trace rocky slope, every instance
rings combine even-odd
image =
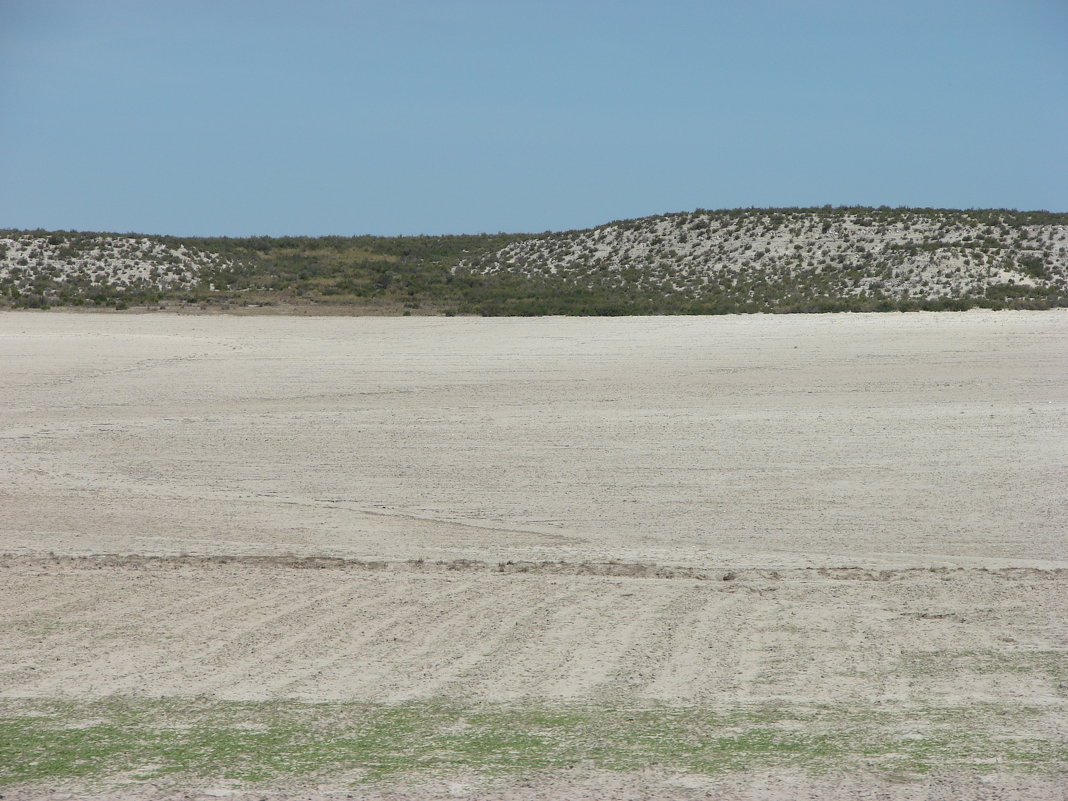
[[[588,230],[546,235],[515,243],[479,259],[463,261],[458,268],[482,275],[508,274],[604,290],[639,288],[643,294],[698,300],[724,295],[740,303],[769,301],[769,287],[785,301],[793,297],[833,301],[866,298],[914,300],[1036,296],[1068,293],[1068,215],[995,211],[863,209],[758,209],[712,212],[702,210],[612,223]]]
[[[128,235],[7,231],[0,234],[0,290],[6,290],[10,296],[39,296],[62,302],[65,296],[93,296],[96,292],[109,295],[154,291],[162,293],[193,288],[199,284],[206,271],[228,270],[235,265],[218,254],[163,241],[159,237]]]

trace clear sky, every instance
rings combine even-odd
[[[845,204],[1068,210],[1068,0],[566,0],[0,0],[0,227],[127,231],[184,235],[465,233],[561,230],[651,214],[700,208]]]

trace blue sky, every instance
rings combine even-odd
[[[562,230],[650,214],[701,208],[840,204],[1068,209],[1068,0],[872,0],[603,1],[599,0],[284,0],[0,0],[0,227],[128,231],[185,235],[400,234]]]

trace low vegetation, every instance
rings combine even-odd
[[[715,710],[656,706],[573,704],[469,704],[436,700],[392,704],[211,701],[207,699],[112,699],[97,701],[6,701],[0,708],[0,787],[66,784],[108,786],[144,782],[189,786],[208,781],[247,785],[320,777],[348,784],[460,774],[473,770],[487,776],[583,767],[617,772],[653,768],[707,775],[763,768],[790,768],[816,773],[852,767],[908,777],[935,771],[1018,771],[1060,775],[1068,768],[1068,745],[1038,734],[1020,735],[1020,730],[1042,731],[1043,711],[1002,705],[897,709],[869,705],[813,706],[766,704]]]
[[[261,306],[267,305],[332,306],[359,312],[518,315],[724,314],[733,313],[1049,308],[1068,305],[1068,214],[996,210],[827,207],[822,208],[703,210],[614,222],[587,230],[528,235],[192,238],[48,231],[0,231],[0,302],[16,307],[168,305]]]

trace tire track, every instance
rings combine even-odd
[[[111,632],[132,629],[135,639],[116,640],[105,653],[99,653],[110,638],[108,630],[93,632],[88,638],[83,635],[82,652],[89,651],[90,657],[52,674],[48,680],[25,689],[34,693],[50,692],[62,694],[84,682],[92,686],[95,692],[120,692],[132,690],[156,694],[192,681],[204,689],[204,674],[212,675],[218,668],[220,654],[246,642],[254,643],[266,627],[314,604],[317,599],[302,599],[258,616],[246,617],[251,610],[269,608],[278,592],[277,584],[250,600],[244,595],[251,589],[246,582],[228,583],[224,593],[232,597],[240,592],[244,597],[236,603],[215,604],[209,609],[191,608],[187,619],[173,629],[144,627],[135,610],[127,609],[121,599],[116,603],[115,611],[118,621],[109,628]],[[236,626],[227,621],[236,614],[245,619]]]
[[[785,698],[810,701],[873,698],[910,701],[950,694],[975,700],[1062,697],[1057,670],[1066,645],[1059,622],[1068,610],[1059,582],[1031,575],[1024,582],[988,573],[928,575],[925,580],[853,581],[814,576],[805,581],[728,581],[439,569],[421,564],[345,570],[205,562],[199,567],[148,569],[66,563],[45,576],[7,572],[6,636],[0,642],[0,696],[210,695],[233,699],[398,700],[439,697],[493,701],[536,699],[761,702]],[[43,582],[57,588],[51,601],[40,594]],[[34,602],[27,611],[17,604],[23,593]]]
[[[397,700],[389,695],[396,690],[395,664],[407,653],[410,640],[401,638],[415,632],[429,630],[440,615],[435,608],[460,606],[464,594],[474,589],[456,581],[442,582],[431,577],[428,581],[383,581],[392,588],[392,593],[383,605],[383,613],[362,623],[359,635],[342,643],[342,648],[335,640],[323,649],[330,656],[314,658],[312,662],[317,678],[314,685],[305,680],[300,692],[301,697],[327,695],[340,693],[345,697],[367,698],[377,700]],[[408,696],[416,695],[416,687],[405,689]],[[468,638],[459,636],[459,642],[470,645]]]
[[[693,696],[700,689],[703,694],[738,693],[748,668],[748,643],[738,641],[738,627],[731,625],[732,621],[743,615],[742,607],[750,608],[755,601],[750,596],[737,593],[705,593],[687,596],[693,601],[678,618],[662,645],[663,655],[655,668],[653,677],[642,688],[642,693],[658,699]]]
[[[691,583],[671,582],[663,584],[664,592],[648,603],[639,606],[631,624],[627,628],[626,635],[629,645],[618,658],[615,668],[609,672],[607,680],[598,694],[602,696],[619,696],[644,697],[646,687],[651,683],[665,658],[665,654],[673,639],[681,617],[701,599],[703,592]]]
[[[567,613],[575,599],[588,594],[588,590],[584,585],[573,586],[560,585],[556,591],[548,591],[541,582],[533,583],[524,580],[508,587],[507,591],[515,601],[514,612],[502,603],[497,635],[477,643],[475,647],[477,655],[472,654],[454,671],[452,676],[441,682],[442,689],[476,698],[516,698],[523,694],[516,689],[516,678],[523,674],[522,654],[530,650],[532,640],[551,625],[550,618]]]
[[[619,669],[621,655],[625,654],[642,632],[641,626],[634,623],[635,617],[658,596],[673,593],[675,589],[671,584],[651,583],[635,586],[634,582],[616,580],[609,584],[602,580],[600,584],[603,594],[596,607],[590,610],[591,619],[597,623],[577,633],[578,648],[570,653],[559,678],[546,680],[545,694],[552,697],[575,698],[600,695],[609,684],[613,673]]]
[[[381,654],[391,665],[392,681],[383,685],[381,692],[386,699],[393,700],[392,684],[408,690],[412,681],[403,676],[406,665],[418,662],[435,644],[434,630],[438,630],[455,641],[457,633],[448,626],[449,617],[436,610],[443,608],[455,614],[470,614],[495,602],[492,597],[480,592],[478,587],[432,580],[420,582],[418,598],[409,598],[411,586],[396,586],[399,582],[388,582],[390,591],[372,606],[362,604],[358,607],[360,635],[352,637],[356,627],[351,620],[353,609],[340,608],[316,619],[314,626],[306,635],[289,640],[287,649],[273,656],[283,663],[282,668],[256,676],[256,685],[267,698],[282,695],[316,695],[317,687],[313,677],[340,663],[358,664],[370,653]],[[411,630],[431,633],[416,647],[389,647],[386,643],[388,632],[400,633]],[[374,623],[367,627],[369,613]]]
[[[490,697],[516,698],[545,696],[552,693],[551,686],[558,682],[567,682],[571,665],[579,659],[579,654],[587,646],[590,630],[604,623],[598,612],[605,606],[607,586],[602,581],[588,580],[539,587],[537,580],[527,582],[527,589],[542,594],[547,601],[538,614],[528,624],[529,628],[513,625],[522,638],[512,641],[504,654],[500,650],[473,666],[474,678],[481,675],[483,666],[490,666],[490,676],[484,692]]]

